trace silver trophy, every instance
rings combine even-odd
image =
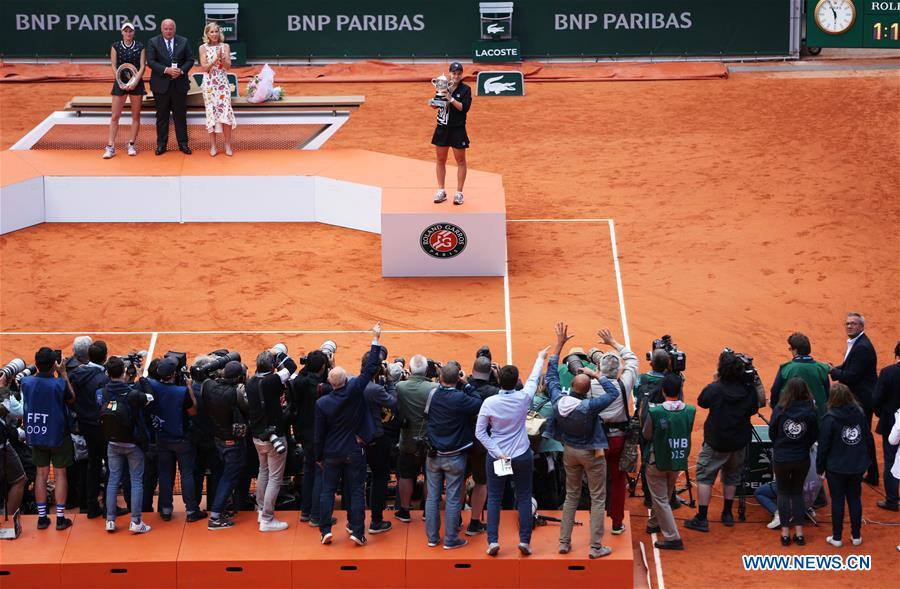
[[[132,63],[124,63],[118,67],[115,75],[118,86],[123,90],[129,90],[134,88],[137,84],[137,80],[135,80],[137,73],[137,69]]]
[[[446,107],[449,101],[450,83],[448,76],[444,74],[432,79],[431,82],[435,89],[435,97],[429,101],[429,105],[436,107]]]

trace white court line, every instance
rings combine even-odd
[[[508,219],[507,223],[558,223],[581,222],[587,223],[602,222],[608,222],[612,220],[607,218],[582,218],[578,219]]]
[[[45,331],[41,332],[17,331],[2,331],[0,335],[28,336],[41,335],[53,336],[58,335],[81,335],[85,334],[96,335],[247,335],[284,334],[288,335],[319,334],[356,334],[371,333],[369,329],[363,330],[247,330],[217,331],[213,330],[193,331],[96,331],[89,330],[75,331]],[[461,333],[505,333],[507,329],[423,329],[421,330],[383,330],[383,333],[408,334],[427,333],[446,334]]]
[[[631,350],[630,337],[625,307],[623,287],[618,256],[617,243],[614,222],[611,218],[608,220],[612,250],[612,254],[616,278],[617,288],[617,292],[619,301],[620,317],[623,330],[623,336],[626,346]]]
[[[658,589],[665,589],[665,585],[663,576],[661,558],[660,550],[655,545],[657,538],[657,534],[653,533],[651,536],[651,542],[653,545],[653,549],[654,559],[656,563],[656,572],[658,587]],[[648,509],[648,519],[652,511]]]
[[[154,358],[154,353],[157,341],[158,336],[158,332],[153,332],[151,338],[149,346],[147,350],[147,358],[144,369],[143,374],[144,378],[148,376],[148,372],[150,360]]]
[[[509,277],[508,266],[508,258],[505,263],[504,282],[504,298],[505,310],[506,342],[507,364],[513,364],[512,349],[511,324],[510,297]]]

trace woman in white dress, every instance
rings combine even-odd
[[[231,103],[231,90],[227,77],[226,68],[231,67],[230,46],[223,42],[223,36],[217,23],[211,22],[204,27],[203,38],[204,44],[199,48],[200,64],[199,69],[204,72],[202,85],[206,114],[206,125],[211,138],[210,156],[217,156],[216,132],[223,135],[225,153],[229,156],[233,154],[231,144],[231,132],[236,123]]]

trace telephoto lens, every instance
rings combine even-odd
[[[270,444],[272,442],[273,447],[278,454],[284,454],[287,449],[286,445],[282,439],[273,432],[269,437]]]
[[[2,368],[0,372],[6,376],[8,384],[18,374],[26,369],[26,365],[23,359],[19,358],[15,358]]]

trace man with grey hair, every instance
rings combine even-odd
[[[352,541],[361,546],[367,543],[365,535],[365,495],[366,459],[364,449],[375,433],[375,426],[372,415],[364,396],[364,390],[381,366],[381,349],[379,340],[382,330],[380,322],[373,327],[373,339],[366,363],[357,377],[349,378],[344,368],[337,366],[329,371],[328,380],[333,389],[331,393],[317,400],[315,414],[315,447],[316,460],[323,468],[323,480],[320,501],[320,523],[321,543],[326,545],[332,542],[332,517],[335,493],[340,480],[345,481],[345,488],[350,494],[343,499],[349,503],[349,527]]]
[[[877,369],[877,356],[873,345],[865,333],[865,319],[859,312],[850,312],[846,315],[845,330],[848,337],[843,361],[839,366],[829,363],[831,379],[848,386],[865,412],[867,425],[871,431],[873,412],[873,395],[878,376]],[[873,436],[866,436],[871,461],[866,475],[862,481],[874,486],[879,485],[879,472]]]
[[[607,491],[608,500],[606,507],[612,521],[611,533],[616,536],[625,532],[624,517],[624,506],[627,482],[626,473],[620,470],[619,465],[620,456],[625,443],[630,416],[633,412],[633,399],[631,393],[637,379],[639,362],[635,353],[627,347],[614,339],[609,329],[602,329],[597,332],[602,344],[612,347],[615,351],[603,353],[598,350],[591,350],[590,354],[592,361],[596,361],[601,374],[611,381],[617,381],[621,395],[599,413],[610,446],[606,451],[606,460],[610,481]],[[590,398],[604,395],[605,391],[597,379],[592,379]]]
[[[410,505],[415,482],[424,469],[426,457],[416,440],[424,433],[425,407],[429,393],[438,386],[427,376],[428,368],[428,359],[422,355],[415,355],[410,360],[410,378],[397,384],[398,412],[403,425],[400,434],[397,470],[399,491],[397,508],[394,516],[399,522],[410,523]]]
[[[160,34],[150,39],[146,47],[146,56],[147,66],[151,69],[150,86],[154,96],[156,108],[156,126],[157,140],[156,155],[161,155],[167,151],[170,111],[174,120],[177,141],[180,151],[188,155],[192,153],[188,145],[188,138],[186,118],[186,105],[189,82],[188,74],[196,61],[187,39],[177,35],[175,21],[167,18],[160,23]]]

